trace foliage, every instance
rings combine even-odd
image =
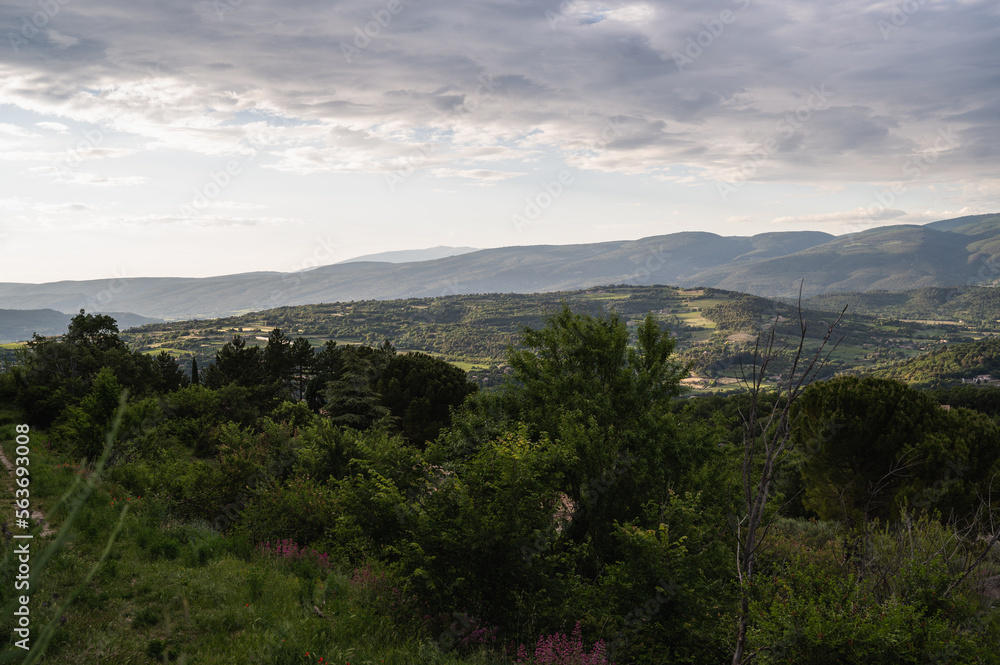
[[[982,339],[962,344],[948,345],[878,372],[878,376],[904,381],[918,387],[931,388],[939,388],[955,384],[964,379],[972,380],[975,376],[995,374],[1000,377],[1000,339],[993,337],[987,337]]]
[[[451,410],[458,407],[468,395],[476,390],[476,386],[467,380],[464,372],[445,362],[422,353],[392,354],[379,377],[375,387],[381,402],[397,420],[399,430],[406,439],[415,444],[422,445],[437,438],[440,431],[451,423]]]
[[[323,410],[335,424],[346,425],[361,430],[366,429],[380,419],[389,415],[391,411],[380,403],[380,396],[372,386],[382,367],[360,353],[349,353],[344,361],[344,366],[339,376],[328,383],[324,393],[325,403]]]
[[[1000,452],[994,443],[1000,439],[1000,430],[988,418],[964,409],[943,410],[931,396],[914,390],[898,382],[876,378],[842,377],[810,386],[796,406],[798,418],[793,436],[797,451],[797,461],[805,486],[804,505],[825,519],[840,519],[852,524],[876,518],[896,517],[905,502],[921,509],[937,509],[946,514],[966,514],[974,509],[981,496],[991,496],[994,477],[1000,470]]]
[[[998,634],[996,622],[984,623],[979,613],[982,603],[968,587],[949,598],[945,592],[955,575],[949,573],[934,522],[921,522],[909,527],[915,544],[902,558],[894,553],[901,542],[886,529],[877,535],[868,548],[879,564],[872,563],[866,574],[859,574],[854,567],[843,565],[841,557],[826,554],[834,543],[803,545],[792,533],[773,542],[765,570],[754,593],[753,610],[757,619],[751,634],[751,643],[759,645],[758,659],[764,663],[808,662],[813,663],[867,663],[873,660],[897,663],[957,662],[968,663],[997,662],[986,635]],[[883,567],[890,562],[896,562],[892,569]]]
[[[28,345],[29,350],[22,363],[12,368],[7,380],[14,384],[14,400],[38,426],[49,426],[69,407],[76,404],[91,390],[93,383],[103,368],[111,373],[121,389],[127,389],[132,396],[139,397],[186,383],[174,361],[164,356],[151,357],[129,349],[121,339],[114,319],[106,315],[90,315],[82,311],[71,320],[68,331],[61,341],[36,336]]]
[[[91,389],[78,405],[69,407],[61,418],[56,430],[56,435],[73,455],[94,461],[103,449],[105,434],[117,411],[122,391],[112,371],[106,367],[100,370],[93,381]]]
[[[173,662],[267,662],[499,663],[531,659],[540,662],[719,663],[732,654],[732,622],[744,594],[752,603],[748,655],[762,662],[860,662],[868,655],[892,662],[992,662],[987,646],[998,641],[997,614],[987,603],[1000,567],[980,497],[989,499],[1000,439],[987,392],[949,391],[950,412],[925,394],[842,378],[816,385],[814,402],[803,403],[800,456],[776,472],[777,491],[766,493],[767,532],[753,584],[733,584],[733,518],[742,509],[740,415],[788,404],[767,394],[680,398],[685,368],[676,355],[692,302],[721,326],[758,325],[768,306],[753,300],[708,311],[726,300],[720,292],[645,288],[588,290],[588,305],[542,316],[524,303],[555,302],[555,296],[443,299],[314,307],[314,326],[361,326],[355,319],[374,311],[417,330],[411,340],[455,326],[447,342],[457,352],[472,320],[510,329],[504,313],[522,308],[523,345],[511,348],[502,388],[476,391],[458,369],[423,353],[397,352],[382,336],[377,347],[334,342],[315,347],[280,330],[308,330],[277,314],[268,329],[217,346],[222,367],[200,373],[208,386],[185,382],[168,356],[139,356],[122,345],[112,322],[83,316],[70,340],[39,340],[0,375],[0,391],[18,404],[37,395],[54,426],[33,436],[32,496],[44,502],[90,470],[76,464],[84,450],[92,452],[117,396],[138,380],[144,387],[127,401],[91,501],[74,513],[75,544],[54,555],[35,597],[65,596],[97,561],[104,561],[60,624],[55,605],[39,605],[36,616],[59,627],[46,655],[54,662],[124,662],[138,653]],[[835,475],[837,459],[882,449],[864,438],[882,435],[897,459],[921,459],[878,497],[865,529],[849,530],[830,512],[812,523],[783,518],[786,497]],[[7,406],[0,414],[0,440],[30,415]],[[123,503],[131,508],[112,549],[105,546]],[[824,440],[824,424],[843,420],[832,433],[846,438],[838,448]],[[642,304],[655,313],[639,321],[632,310]],[[68,513],[61,507],[47,515],[57,525]],[[0,569],[0,583],[12,584],[10,567]],[[946,519],[970,521],[961,531]]]
[[[627,325],[615,316],[583,317],[564,307],[541,331],[524,330],[524,350],[510,352],[514,383],[506,398],[513,417],[530,425],[532,437],[544,433],[568,447],[574,459],[567,471],[566,495],[584,509],[584,515],[570,525],[569,531],[574,540],[594,539],[599,557],[609,545],[610,526],[615,520],[626,521],[641,513],[641,506],[650,498],[662,496],[663,490],[706,459],[711,452],[699,444],[691,446],[677,434],[669,408],[670,399],[680,393],[679,382],[685,371],[671,357],[675,343],[650,315],[636,331],[636,346],[630,346]],[[604,472],[622,477],[597,496],[590,487]]]
[[[267,372],[264,362],[264,354],[260,347],[247,345],[247,341],[242,335],[234,335],[231,340],[216,352],[215,361],[205,372],[204,383],[207,388],[217,389],[234,382],[237,386],[244,387],[260,386],[267,383]]]
[[[536,542],[536,534],[548,534],[558,502],[559,469],[564,463],[566,451],[545,439],[533,443],[523,428],[484,445],[458,475],[445,469],[427,468],[423,482],[411,484],[415,493],[397,513],[407,538],[388,547],[416,591],[438,611],[454,607],[456,600],[491,622],[507,620],[516,614],[519,597],[524,590],[533,589],[538,581],[538,571],[532,570],[530,544]],[[504,579],[504,584],[498,587],[488,583],[493,579]]]

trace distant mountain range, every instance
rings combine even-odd
[[[479,250],[435,259],[398,263],[387,260],[354,260],[297,273],[258,272],[203,278],[130,278],[33,284],[0,283],[0,308],[56,310],[67,313],[111,308],[169,320],[219,317],[297,304],[497,292],[543,292],[578,289],[607,284],[709,286],[772,298],[795,296],[802,279],[806,296],[831,292],[884,290],[897,291],[921,287],[1000,283],[1000,213],[964,217],[922,225],[888,226],[841,236],[809,231],[767,233],[749,237],[725,237],[705,232],[683,232],[634,240],[590,244],[518,246]]]
[[[474,252],[478,248],[464,247],[437,246],[432,248],[413,250],[405,250],[391,251],[361,256],[338,262],[339,264],[369,261],[395,263],[415,262],[432,260]]]
[[[0,309],[0,343],[6,343],[16,341],[30,340],[34,332],[44,336],[62,335],[66,332],[72,316],[52,309],[22,310]],[[129,313],[117,312],[106,312],[115,319],[121,330],[150,323],[160,322],[161,319],[145,317]]]

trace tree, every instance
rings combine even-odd
[[[687,370],[671,358],[675,343],[649,314],[636,330],[635,345],[631,347],[627,324],[611,313],[597,318],[574,313],[565,305],[541,330],[524,329],[522,350],[513,350],[508,354],[514,378],[505,396],[510,418],[529,424],[534,437],[548,436],[555,442],[572,447],[574,464],[567,472],[566,494],[582,510],[566,531],[576,542],[592,541],[596,557],[593,565],[612,552],[611,534],[613,521],[626,522],[644,515],[642,506],[649,501],[664,501],[668,490],[712,453],[701,442],[690,442],[677,432],[669,406],[671,398],[681,393],[680,380]],[[617,480],[608,487],[594,492],[595,480],[611,473]]]
[[[802,314],[800,285],[798,316],[800,336],[796,347],[790,351],[784,343],[779,346],[776,337],[777,315],[768,335],[758,335],[754,346],[753,361],[749,369],[742,367],[741,382],[751,398],[746,410],[740,412],[743,428],[743,455],[741,472],[745,513],[736,523],[737,573],[741,586],[741,595],[737,618],[736,644],[732,660],[733,665],[742,665],[756,654],[745,655],[750,616],[750,593],[757,567],[758,552],[765,537],[768,523],[767,510],[777,465],[788,455],[793,422],[792,409],[806,387],[816,377],[829,354],[824,358],[823,354],[847,307],[829,327],[819,346],[810,357],[805,349],[807,326]],[[773,371],[771,366],[781,363],[788,355],[792,357],[785,375],[777,382],[769,408],[763,408],[765,401],[765,378]]]
[[[48,426],[68,406],[78,401],[88,392],[94,379],[102,368],[109,368],[122,388],[128,389],[133,396],[140,396],[153,390],[159,379],[157,369],[152,358],[141,353],[132,351],[118,338],[118,328],[114,319],[106,315],[89,315],[82,311],[72,319],[67,332],[61,339],[44,338],[37,335],[28,343],[28,355],[18,374],[17,402],[39,426]]]
[[[152,388],[157,392],[172,392],[182,387],[188,383],[188,379],[184,374],[177,362],[169,353],[162,351],[153,358],[155,383]]]
[[[392,354],[375,387],[382,403],[398,419],[400,432],[411,442],[418,445],[436,439],[440,430],[451,423],[450,410],[457,407],[476,389],[476,385],[469,382],[462,370],[444,361],[422,353]]]
[[[389,415],[389,409],[381,405],[379,395],[371,387],[375,372],[372,361],[360,354],[347,354],[344,367],[340,375],[336,380],[329,382],[324,392],[326,400],[324,408],[334,423],[346,425],[359,430],[367,429],[379,419]]]
[[[816,512],[822,519],[837,519],[851,525],[870,521],[874,517],[887,518],[895,512],[893,498],[904,479],[920,461],[917,451],[940,407],[929,395],[911,389],[896,380],[868,377],[862,378],[845,376],[811,385],[796,403],[793,416],[797,426],[792,430],[792,441],[800,461],[799,467],[805,484],[804,507]]]
[[[214,390],[231,383],[244,387],[259,386],[267,383],[268,375],[265,368],[263,353],[260,347],[247,345],[245,338],[237,334],[221,348],[216,352],[215,361],[206,371],[205,382],[206,386]]]
[[[341,373],[344,365],[342,352],[345,347],[338,347],[336,340],[329,340],[319,352],[315,354],[312,365],[313,375],[306,384],[304,395],[306,402],[314,412],[319,412],[326,400],[323,394],[329,382],[336,379]]]
[[[119,330],[116,320],[108,315],[100,315],[86,314],[82,308],[77,315],[73,317],[63,338],[65,342],[72,344],[78,344],[102,351],[106,351],[114,348],[123,349],[127,347],[118,336]]]
[[[306,387],[308,383],[314,362],[314,352],[311,344],[305,337],[299,337],[292,343],[291,352],[293,385],[294,385],[296,398],[301,401],[304,396]]]
[[[71,448],[73,453],[92,461],[96,460],[104,448],[106,433],[118,410],[122,389],[110,368],[102,368],[94,379],[91,389],[78,405],[69,407],[62,415],[57,430],[58,436]]]
[[[192,358],[191,371],[191,385],[200,385],[198,366],[196,358]]]
[[[962,408],[943,410],[932,396],[893,380],[870,377],[840,377],[809,386],[795,407],[796,425],[792,439],[805,488],[804,505],[824,519],[839,519],[849,526],[864,525],[874,518],[895,519],[904,508],[942,511],[944,517],[965,518],[977,509],[980,496],[989,496],[1000,450],[995,443],[1000,437],[996,424],[987,416]]]
[[[295,360],[292,354],[292,341],[278,328],[274,328],[269,336],[268,342],[263,351],[263,361],[268,377],[271,381],[279,384],[282,388],[290,391],[293,371]]]

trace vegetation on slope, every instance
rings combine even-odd
[[[52,662],[580,663],[714,663],[731,659],[738,599],[750,598],[749,653],[758,662],[995,662],[1000,623],[991,601],[1000,564],[987,548],[990,472],[997,457],[996,426],[989,417],[957,407],[949,412],[893,381],[838,379],[811,385],[796,408],[794,454],[779,464],[779,484],[766,509],[774,520],[762,545],[754,588],[740,589],[734,567],[744,474],[759,472],[734,444],[744,395],[678,401],[682,372],[674,341],[654,315],[632,327],[612,312],[593,316],[563,308],[523,334],[523,343],[507,356],[512,379],[496,391],[475,391],[444,362],[401,353],[388,346],[305,345],[272,330],[261,348],[230,338],[195,384],[141,386],[142,353],[122,348],[114,323],[81,314],[65,340],[36,341],[19,364],[0,374],[0,436],[9,455],[15,423],[32,420],[32,494],[46,510],[78,472],[100,481],[72,527],[78,535],[52,558],[32,589],[36,626],[54,618],[60,627],[45,659]],[[97,560],[118,520],[123,525],[108,558],[62,617],[52,614]],[[100,478],[84,457],[93,461],[125,387],[131,387]],[[5,540],[0,580],[9,589],[15,574],[12,543]],[[869,446],[884,453],[863,469],[850,462],[849,451]],[[52,509],[48,517],[59,528],[67,514]],[[832,497],[852,497],[845,515]]]
[[[896,379],[920,388],[939,388],[967,381],[978,382],[977,377],[996,375],[1000,380],[1000,338],[990,337],[963,344],[949,345],[875,372],[877,376]]]

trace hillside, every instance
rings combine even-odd
[[[882,291],[822,294],[804,299],[806,307],[818,309],[834,308],[839,304],[847,303],[853,312],[879,317],[899,319],[934,320],[958,326],[973,325],[980,329],[996,329],[1000,319],[1000,289],[993,287],[964,286],[951,288],[933,287],[896,292]]]
[[[316,348],[333,339],[339,343],[378,345],[388,338],[400,351],[422,351],[461,366],[480,385],[490,385],[501,378],[508,348],[518,345],[524,326],[538,327],[565,302],[575,311],[595,316],[611,312],[635,327],[649,311],[672,333],[680,357],[692,367],[691,387],[722,388],[737,376],[739,361],[747,361],[756,334],[768,328],[778,315],[780,335],[797,338],[797,317],[794,305],[741,293],[712,289],[686,289],[662,286],[612,286],[573,291],[533,294],[485,294],[385,301],[372,300],[283,307],[250,314],[209,320],[151,324],[122,334],[132,347],[148,352],[168,351],[189,367],[193,357],[202,368],[214,360],[215,352],[237,332],[249,338],[251,344],[264,345],[270,332],[277,327],[290,337],[303,336]],[[944,339],[953,342],[973,339],[978,330],[949,328],[933,323],[923,324],[881,320],[849,311],[837,329],[837,339],[843,338],[830,361],[827,374],[842,371],[866,371],[937,348]],[[809,347],[817,343],[846,302],[836,306],[804,309]]]
[[[680,233],[638,240],[574,245],[549,245],[488,249],[434,260],[395,264],[367,261],[331,265],[293,274],[262,272],[204,278],[140,278],[113,280],[115,307],[165,319],[213,318],[289,305],[376,299],[380,300],[478,293],[534,293],[576,289],[605,284],[687,284],[683,278],[706,267],[782,255],[827,241],[830,235],[811,232],[793,232],[743,238],[723,237],[708,233]],[[107,281],[96,280],[42,284],[0,284],[0,306],[16,308],[44,307],[72,313],[110,286]]]
[[[52,309],[32,310],[16,310],[0,309],[0,343],[4,343],[27,340],[31,339],[34,333],[44,336],[62,335],[66,331],[72,316]],[[153,318],[140,316],[125,312],[108,312],[117,322],[121,329],[152,323],[158,320]]]
[[[797,453],[763,476],[779,496],[755,583],[762,601],[753,606],[768,643],[782,645],[781,661],[816,663],[820,647],[860,663],[882,644],[907,644],[907,649],[878,653],[882,662],[934,662],[945,652],[957,663],[986,663],[1000,633],[996,611],[1000,558],[982,556],[990,522],[976,517],[991,505],[1000,459],[995,394],[970,388],[946,394],[950,407],[896,382],[843,377],[814,382],[795,400],[799,415],[774,425],[766,420],[776,397],[749,393],[685,400],[668,333],[629,314],[653,310],[697,358],[711,345],[738,354],[740,342],[776,319],[782,337],[799,326],[788,306],[744,294],[707,289],[611,287],[561,294],[472,296],[303,306],[212,323],[246,325],[192,385],[166,354],[150,358],[134,345],[211,347],[235,331],[162,324],[131,332],[131,349],[101,319],[74,316],[69,340],[46,340],[0,371],[0,491],[11,497],[27,475],[31,492],[0,542],[0,571],[9,581],[33,553],[31,593],[5,603],[6,631],[13,635],[19,614],[57,631],[43,662],[356,663],[471,665],[719,662],[741,598],[731,563],[746,547],[728,527],[751,513],[737,504],[755,457],[744,436],[749,408],[764,420],[747,438],[789,441]],[[382,346],[309,345],[263,329],[280,323],[292,333],[420,331],[428,344],[444,332],[507,331],[555,305],[557,309],[511,358],[505,391],[476,390],[447,362]],[[843,322],[847,348],[895,329],[858,316]],[[798,613],[815,625],[788,658],[789,617]],[[808,311],[810,346],[822,335],[830,316]],[[858,547],[878,563],[861,568],[844,543],[869,534]],[[856,535],[847,517],[880,526]],[[552,642],[574,658],[550,659]],[[621,311],[617,321],[581,311]],[[546,623],[523,621],[542,607]],[[5,660],[21,658],[8,642]],[[599,572],[583,574],[596,555]],[[692,657],[671,657],[678,644]]]
[[[970,249],[970,235],[920,226],[893,226],[872,229],[834,239],[826,243],[784,256],[763,260],[734,270],[730,267],[713,269],[697,273],[690,278],[697,282],[731,290],[738,288],[756,294],[783,296],[793,292],[799,278],[806,279],[805,292],[810,294],[832,291],[898,290],[916,287],[966,284],[976,276],[970,270],[976,267],[972,258],[980,252]],[[993,222],[989,235],[997,234],[1000,226]]]
[[[990,337],[967,343],[942,347],[883,369],[872,372],[875,376],[900,380],[919,388],[943,388],[964,382],[975,382],[977,377],[991,374],[1000,379],[1000,338]]]

